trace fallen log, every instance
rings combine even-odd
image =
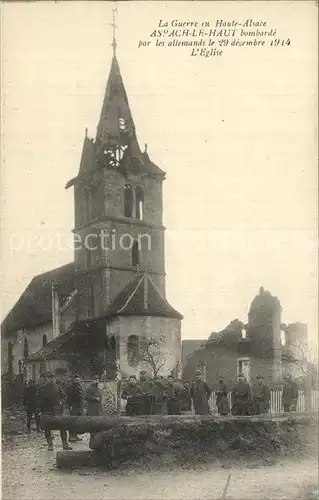
[[[126,417],[113,418],[107,417],[55,417],[53,421],[46,419],[46,423],[51,429],[55,420],[55,428],[70,428],[70,424],[79,424],[78,428],[91,433],[90,448],[95,450],[106,468],[116,468],[122,463],[129,461],[133,463],[141,458],[149,463],[152,456],[165,462],[183,464],[207,460],[224,460],[228,457],[231,461],[235,457],[250,457],[258,460],[263,458],[280,456],[284,453],[302,453],[313,448],[318,430],[318,415],[288,415],[277,417],[269,415],[262,417],[234,417],[192,416]],[[59,456],[59,463],[66,467],[84,466],[86,458],[71,454]]]
[[[179,424],[183,422],[188,424],[193,423],[195,424],[200,422],[223,423],[225,424],[240,421],[254,423],[262,421],[281,422],[293,419],[296,419],[302,423],[305,419],[316,418],[318,414],[305,414],[289,413],[277,415],[267,414],[255,416],[229,416],[203,415],[178,415],[124,416],[117,417],[107,416],[94,417],[88,416],[82,416],[78,417],[72,416],[41,416],[41,425],[43,429],[58,430],[64,429],[74,431],[79,434],[110,430],[115,426],[123,425],[128,426],[133,426],[142,424],[153,425],[160,423],[163,428],[168,428],[175,424]]]
[[[78,451],[58,451],[56,455],[56,464],[58,468],[65,468],[88,467],[93,467],[98,466],[103,464],[104,462],[102,455],[95,451],[89,450],[82,450]]]

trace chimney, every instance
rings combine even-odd
[[[57,290],[56,284],[52,283],[52,320],[53,334],[53,338],[56,338],[60,333],[60,321],[61,317],[60,308],[59,298]]]
[[[147,272],[145,272],[144,275],[144,309],[146,312],[148,309],[148,279]]]

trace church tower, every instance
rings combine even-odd
[[[182,316],[169,305],[165,296],[165,230],[162,219],[163,212],[162,189],[165,173],[151,161],[146,148],[142,152],[137,139],[135,127],[116,54],[116,43],[113,36],[113,57],[95,138],[89,138],[86,131],[83,145],[81,162],[77,177],[68,182],[66,188],[74,185],[75,225],[74,229],[75,237],[74,253],[77,295],[76,322],[105,317],[105,334],[116,339],[118,361],[125,367],[127,373],[134,373],[142,367],[137,362],[139,345],[143,338],[153,336],[164,338],[163,349],[169,358],[164,369],[172,369],[180,362],[180,324]],[[136,355],[126,354],[131,345]],[[136,360],[130,363],[130,357]]]

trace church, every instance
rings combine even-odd
[[[41,374],[51,370],[58,378],[75,371],[88,381],[95,374],[103,375],[106,381],[138,374],[141,369],[149,371],[150,365],[143,349],[154,348],[158,352],[147,352],[158,364],[158,374],[178,373],[181,362],[181,315],[167,302],[165,286],[165,228],[163,224],[163,183],[166,174],[150,158],[146,147],[141,151],[116,54],[116,42],[113,36],[113,57],[95,138],[91,138],[85,133],[78,175],[66,183],[66,189],[74,190],[74,262],[34,277],[22,295],[2,323],[2,373],[9,381],[19,374],[37,380]]]

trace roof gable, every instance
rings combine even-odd
[[[109,316],[113,315],[124,316],[130,315],[149,316],[159,316],[179,319],[183,318],[181,314],[173,308],[163,296],[147,272],[142,275],[138,276],[123,289],[115,298],[108,311]]]

